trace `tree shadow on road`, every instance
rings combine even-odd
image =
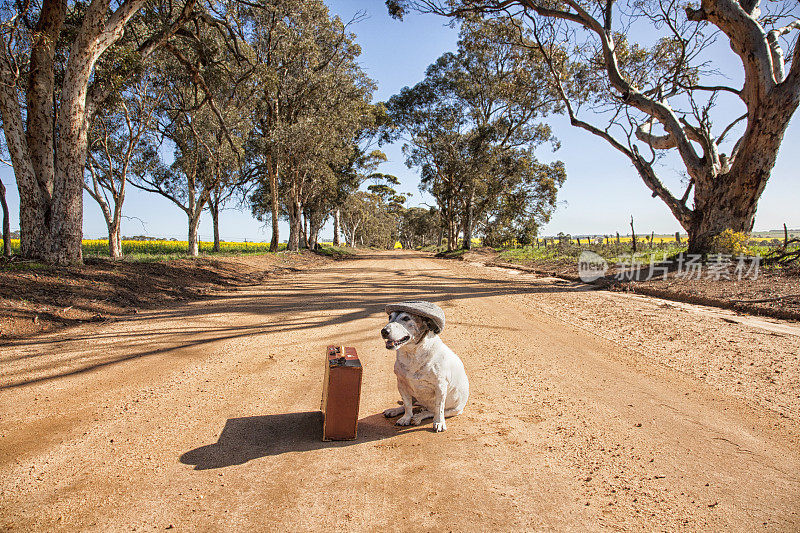
[[[275,333],[313,331],[325,327],[352,323],[382,315],[385,304],[401,300],[425,299],[446,308],[462,305],[472,299],[523,294],[527,295],[584,291],[587,287],[567,282],[543,282],[535,278],[503,278],[476,269],[467,274],[452,271],[447,264],[432,263],[395,268],[392,255],[378,254],[373,257],[385,261],[376,267],[353,260],[340,266],[302,271],[292,277],[273,281],[262,290],[242,291],[216,295],[211,299],[149,312],[126,319],[123,326],[77,332],[67,337],[63,334],[10,341],[7,345],[21,350],[0,352],[0,365],[8,365],[17,361],[30,360],[30,364],[6,371],[6,375],[0,377],[0,390],[20,387],[63,377],[74,376],[130,360],[188,349],[200,350],[211,343]],[[195,323],[209,316],[231,316],[229,323]],[[241,324],[237,316],[260,317],[257,323]],[[37,361],[42,353],[64,355]],[[431,258],[426,255],[404,254],[401,258]],[[113,340],[113,350],[107,346]],[[374,258],[366,255],[358,259]]]
[[[323,419],[320,411],[243,417],[228,419],[216,443],[199,447],[183,454],[179,459],[182,464],[194,465],[194,470],[207,470],[243,464],[259,458],[279,455],[290,452],[303,452],[327,448],[345,447],[392,437],[398,435],[398,430],[379,413],[359,419],[357,439],[350,441],[337,441],[325,442],[321,440]]]

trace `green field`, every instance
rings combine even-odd
[[[500,249],[500,259],[508,262],[533,263],[576,262],[583,251],[588,250],[596,253],[611,263],[631,261],[632,247],[630,237],[621,237],[619,243],[615,239],[609,239],[608,244],[590,244],[586,238],[582,238],[579,246],[576,239],[549,240],[547,245]],[[637,238],[637,250],[632,259],[639,262],[649,262],[652,255],[657,260],[674,256],[687,251],[687,242],[684,237],[679,245],[674,239],[660,239],[656,236],[652,244],[647,240]],[[742,255],[750,256],[765,256],[783,244],[783,239],[777,240],[764,237],[749,238]],[[733,256],[740,255],[734,252]]]

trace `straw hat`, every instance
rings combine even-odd
[[[438,306],[430,302],[424,301],[409,301],[397,303],[389,304],[384,307],[387,314],[398,311],[401,312],[407,312],[411,314],[428,318],[433,321],[435,328],[435,333],[438,334],[443,330],[445,323],[445,316],[443,310]]]

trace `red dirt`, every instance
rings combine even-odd
[[[289,270],[322,264],[331,260],[311,253],[302,253],[218,258],[205,258],[145,263],[89,259],[82,267],[51,267],[29,263],[12,263],[0,264],[0,338],[9,339],[18,338],[88,322],[103,322],[135,314],[142,310],[172,305],[184,301],[208,298],[213,292],[260,283],[266,279]]]
[[[68,330],[4,342],[0,360],[0,528],[22,531],[143,530],[223,531],[278,530],[418,531],[535,530],[798,531],[800,527],[800,328],[789,323],[752,319],[747,324],[656,300],[588,289],[582,285],[407,252],[386,252],[269,276],[260,284],[138,313],[106,324],[84,324]],[[446,433],[432,434],[429,425],[398,429],[380,413],[397,402],[392,353],[385,350],[379,331],[386,321],[386,302],[420,298],[438,302],[448,316],[442,339],[465,361],[472,395],[464,413],[449,420]],[[325,345],[343,343],[357,347],[365,369],[358,437],[355,441],[323,443],[318,412]]]
[[[666,279],[660,276],[647,280],[647,264],[642,274],[642,281],[620,281],[614,278],[620,269],[612,265],[605,277],[593,283],[611,291],[630,292],[678,301],[718,307],[755,315],[769,316],[783,319],[800,320],[800,263],[783,268],[760,267],[756,278],[745,277],[740,280],[731,274],[731,279],[715,279],[708,277],[708,270],[704,269],[700,278],[679,277],[674,271],[668,273]],[[573,281],[579,281],[577,260],[565,260],[510,263],[498,260],[498,254],[491,250],[482,249],[463,255],[462,260],[525,270],[539,274],[554,276]],[[731,265],[730,273],[735,273],[735,265]]]

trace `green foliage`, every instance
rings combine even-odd
[[[461,257],[468,251],[464,249],[457,249],[455,250],[445,250],[440,252],[435,255],[438,257],[452,259],[456,259]]]
[[[501,249],[500,259],[504,261],[522,263],[568,263],[573,264],[577,262],[582,252],[586,250],[593,251],[611,263],[631,260],[631,247],[630,242],[617,243],[616,241],[611,241],[607,244],[579,245],[568,238],[545,246],[530,245],[518,248]],[[649,263],[651,255],[655,254],[656,258],[671,257],[687,250],[686,245],[679,245],[673,242],[657,243],[652,246],[641,246],[634,259],[645,263]]]
[[[409,195],[403,193],[399,193],[390,185],[399,185],[399,179],[392,175],[377,173],[373,173],[368,177],[375,182],[367,187],[367,192],[380,196],[383,202],[386,203],[389,209],[395,212],[402,212],[403,206]]]
[[[386,203],[380,195],[359,191],[350,196],[342,206],[341,215],[342,229],[346,240],[350,246],[362,246],[388,249],[393,247],[398,238],[399,215],[396,209]]]
[[[515,241],[522,245],[530,244],[538,233],[539,226],[549,221],[556,202],[558,188],[562,185],[566,177],[564,165],[560,161],[547,165],[539,162],[533,157],[520,156],[509,160],[508,176],[514,176],[518,179],[509,182],[503,189],[497,192],[496,206],[483,223],[482,230],[486,246],[496,246],[504,242]]]
[[[425,79],[412,88],[404,88],[386,104],[394,129],[388,135],[390,139],[404,134],[406,162],[409,167],[419,167],[421,175],[421,188],[435,197],[451,248],[455,245],[460,225],[465,229],[465,241],[470,241],[474,231],[493,241],[499,242],[512,238],[528,242],[554,210],[557,190],[566,178],[562,162],[539,163],[533,151],[547,141],[558,146],[548,125],[537,121],[542,115],[561,111],[560,99],[544,81],[546,66],[540,55],[515,44],[520,29],[509,22],[466,18],[463,22],[457,53],[446,53],[427,69]]]
[[[261,220],[273,212],[288,218],[290,223],[290,248],[300,246],[301,216],[310,222],[308,240],[312,241],[333,210],[342,204],[386,156],[380,152],[368,150],[364,139],[372,136],[386,119],[386,108],[369,104],[376,85],[358,65],[357,59],[361,51],[345,24],[336,16],[331,17],[322,0],[269,2],[266,11],[253,13],[253,48],[261,63],[263,82],[255,91],[258,101],[254,114],[255,127],[248,141],[249,152],[247,158],[248,173],[257,185],[248,198],[254,215]],[[278,198],[279,205],[273,205],[273,191]]]
[[[424,248],[431,245],[438,246],[441,233],[442,222],[439,210],[434,207],[429,208],[417,207],[412,207],[403,210],[400,214],[399,239],[404,248],[408,249],[419,248]]]
[[[323,245],[315,249],[314,252],[324,256],[330,257],[334,259],[346,259],[355,256],[355,253],[351,250],[347,248],[334,246]]]

